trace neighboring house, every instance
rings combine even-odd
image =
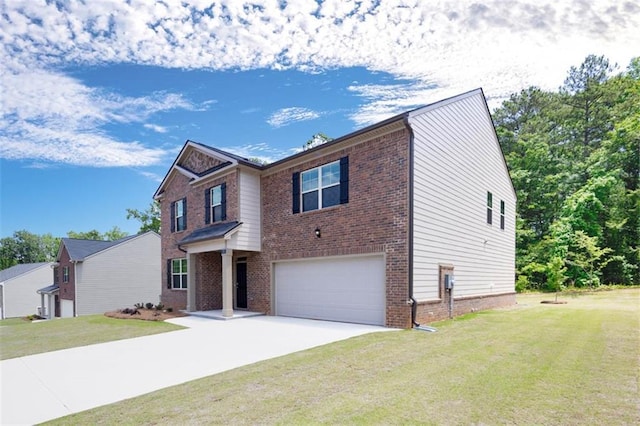
[[[25,316],[39,313],[38,310],[40,300],[35,291],[51,282],[51,262],[43,262],[41,263],[19,264],[1,271],[0,272],[0,319]]]
[[[161,202],[163,278],[162,301],[165,305],[189,311],[222,309],[222,316],[231,317],[234,309],[246,309],[267,314],[384,325],[404,328],[472,311],[514,304],[515,232],[516,197],[482,90],[478,89],[391,118],[322,145],[265,166],[215,148],[187,140],[154,196]],[[445,288],[456,276],[452,301]]]
[[[61,240],[53,275],[54,285],[38,290],[43,296],[43,302],[49,312],[55,312],[55,316],[68,317],[102,313],[126,307],[131,307],[136,303],[159,303],[161,277],[160,272],[160,235],[151,231],[146,233],[127,237],[114,241],[87,240],[67,238]]]

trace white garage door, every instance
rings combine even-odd
[[[61,317],[64,318],[69,318],[74,316],[74,304],[73,300],[61,299],[60,298]]]
[[[348,322],[381,325],[385,325],[385,265],[383,255],[360,257],[345,257],[284,262],[276,263],[274,267],[276,315]]]

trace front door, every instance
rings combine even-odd
[[[247,265],[246,261],[238,261],[236,264],[236,304],[236,308],[241,309],[247,309]]]

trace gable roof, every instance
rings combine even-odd
[[[51,265],[51,262],[38,262],[40,263],[18,264],[6,269],[0,271],[0,282],[4,282],[15,278],[19,276],[35,270],[44,266]]]
[[[63,244],[66,248],[71,261],[83,261],[88,257],[99,252],[122,243],[138,236],[137,234],[113,241],[93,240],[66,238],[61,239],[61,251]],[[59,252],[58,258],[59,260],[60,253]]]
[[[176,171],[183,174],[188,177],[191,181],[198,180],[214,172],[231,166],[232,167],[241,164],[258,170],[262,170],[263,166],[253,162],[246,158],[197,142],[188,139],[177,156],[154,194],[156,199],[164,192],[164,188],[173,172]],[[198,173],[178,164],[183,157],[188,154],[189,148],[197,150],[222,161],[222,163],[208,170]]]

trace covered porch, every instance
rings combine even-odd
[[[186,253],[187,263],[187,295],[186,312],[191,315],[215,319],[232,319],[258,315],[263,313],[248,311],[247,284],[247,255],[252,253],[238,243],[238,232],[242,226],[242,222],[229,222],[206,227],[195,231],[180,241],[178,246]]]
[[[41,303],[38,309],[38,315],[47,319],[51,319],[58,315],[58,311],[59,309],[57,300],[59,292],[59,288],[58,284],[52,284],[48,286],[37,290],[37,292],[41,297]]]

